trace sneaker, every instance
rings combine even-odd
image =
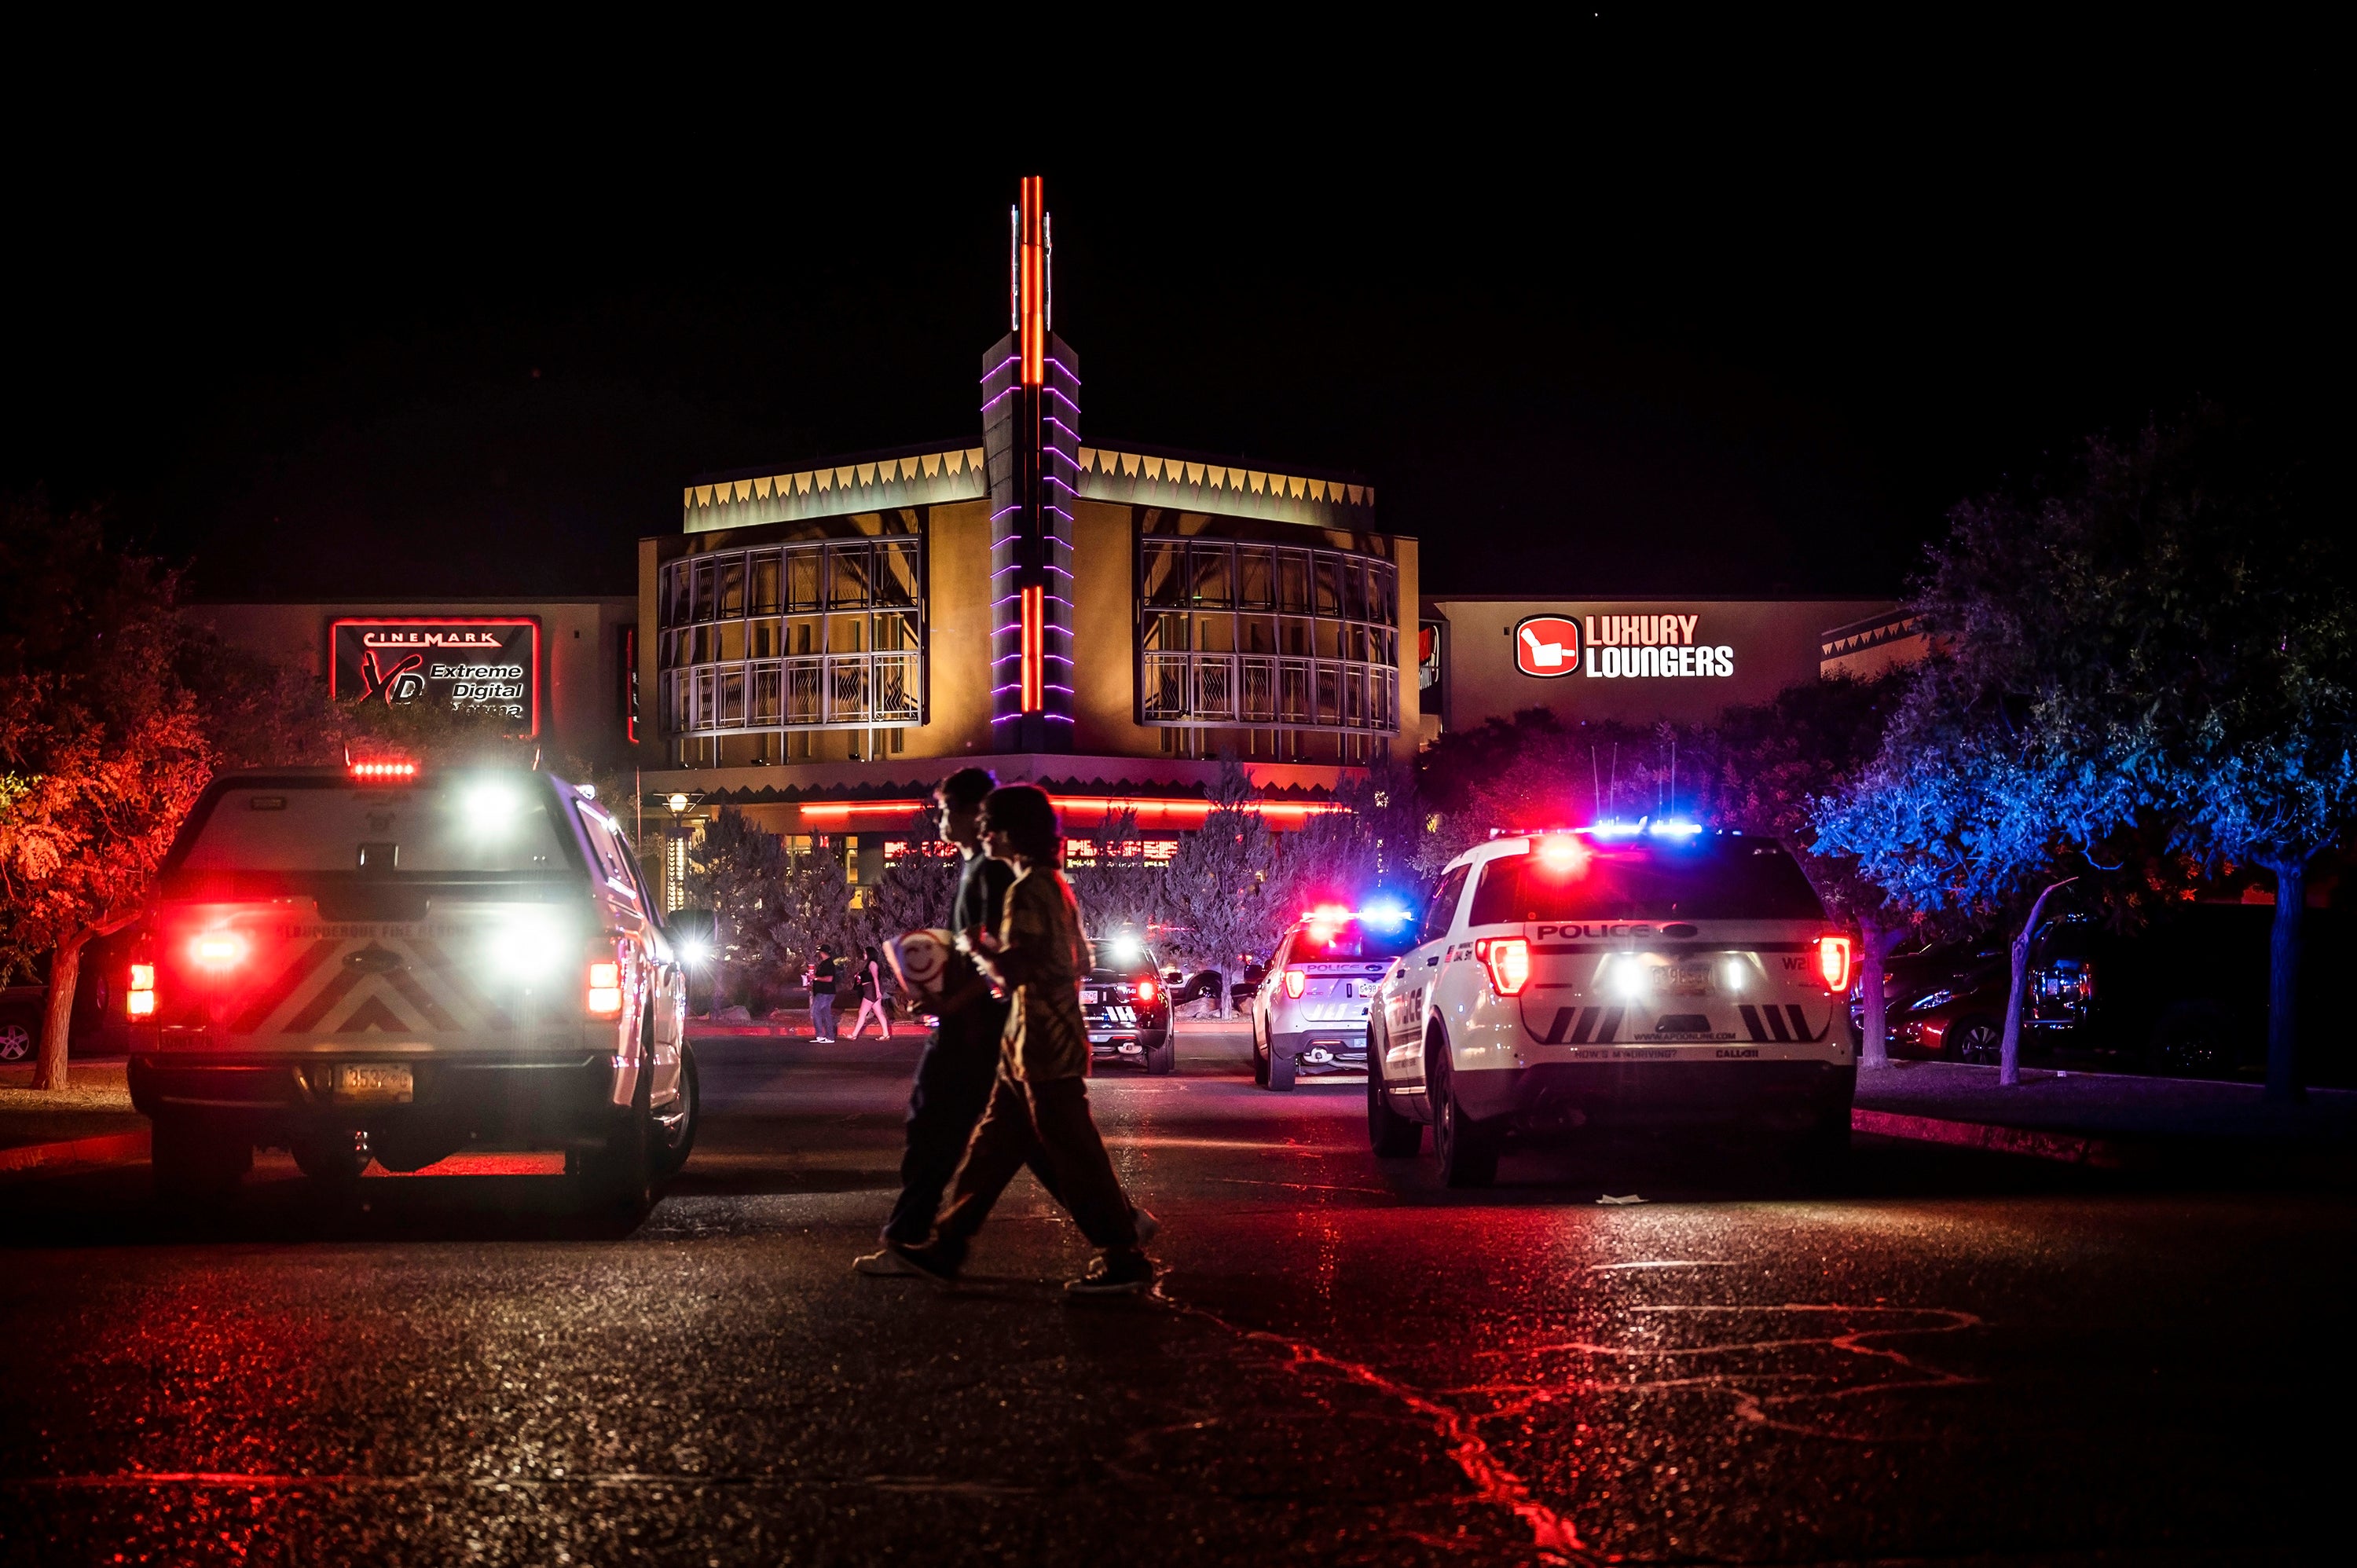
[[[1142,1249],[1150,1243],[1162,1230],[1162,1224],[1153,1213],[1140,1206],[1133,1206],[1132,1211],[1136,1244]]]
[[[931,1245],[913,1247],[888,1241],[883,1251],[903,1266],[895,1272],[912,1277],[923,1278],[942,1287],[954,1286],[958,1282],[960,1267],[940,1250]]]
[[[930,1277],[925,1270],[909,1259],[892,1245],[888,1243],[879,1251],[856,1259],[852,1266],[855,1273],[873,1277]]]
[[[1136,1294],[1152,1288],[1157,1275],[1153,1263],[1140,1252],[1121,1255],[1104,1254],[1093,1260],[1082,1276],[1066,1282],[1064,1289],[1072,1295]]]

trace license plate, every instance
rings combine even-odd
[[[1709,972],[1707,964],[1655,966],[1652,971],[1653,990],[1658,993],[1674,995],[1700,995],[1707,990]]]
[[[335,1095],[341,1101],[410,1102],[414,1094],[413,1070],[409,1066],[380,1065],[346,1065],[338,1069]]]

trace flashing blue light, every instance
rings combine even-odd
[[[1361,924],[1386,930],[1395,930],[1405,925],[1410,918],[1410,912],[1403,903],[1390,899],[1378,899],[1371,902],[1358,911],[1358,918]]]
[[[1647,816],[1632,822],[1620,820],[1605,820],[1580,831],[1595,839],[1627,839],[1640,836],[1689,838],[1698,835],[1704,831],[1700,824],[1682,820],[1655,821]]]

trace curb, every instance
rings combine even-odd
[[[151,1132],[144,1131],[0,1149],[0,1175],[56,1167],[85,1165],[126,1163],[149,1157],[151,1151]]]
[[[1952,1121],[1853,1108],[1852,1125],[1854,1132],[2034,1157],[2104,1169],[2120,1169],[2130,1162],[2117,1144],[2102,1139],[1992,1124]]]

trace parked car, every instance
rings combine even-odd
[[[577,788],[539,771],[421,769],[411,764],[364,763],[350,770],[315,768],[230,774],[207,787],[167,854],[130,955],[123,1000],[130,1026],[132,1102],[154,1122],[153,1164],[159,1194],[182,1197],[230,1188],[249,1167],[255,1146],[285,1147],[317,1182],[347,1184],[371,1163],[413,1172],[470,1145],[559,1148],[593,1206],[640,1211],[684,1162],[696,1133],[699,1086],[683,1028],[683,976],[619,824]]]
[[[1175,1045],[1170,1036],[1176,971],[1165,975],[1153,951],[1135,936],[1113,936],[1092,943],[1092,966],[1082,984],[1082,1008],[1093,1061],[1128,1061],[1157,1076],[1169,1073],[1175,1066]]]
[[[48,988],[38,985],[16,985],[0,988],[0,1064],[12,1064],[30,1060],[38,1052]]]
[[[2025,1060],[2223,1079],[2264,1075],[2272,908],[2265,906],[2188,904],[2166,910],[2140,930],[2121,933],[2090,912],[2067,908],[2042,922],[2031,943],[2022,1016]],[[1975,940],[1943,944],[1889,961],[1885,985],[1889,1048],[1896,1057],[1989,1063],[1998,1059],[2010,983],[2009,933],[2000,930]],[[2306,973],[2319,977],[2345,972],[2349,958],[2344,925],[2332,912],[2314,911],[2306,922]],[[2310,1054],[2311,1075],[2331,1082],[2348,1076],[2349,1054],[2315,1028],[2327,1015],[2313,985],[2303,985],[2303,1034],[2327,1049]],[[1863,1027],[1863,992],[1852,988],[1851,1015]]]

